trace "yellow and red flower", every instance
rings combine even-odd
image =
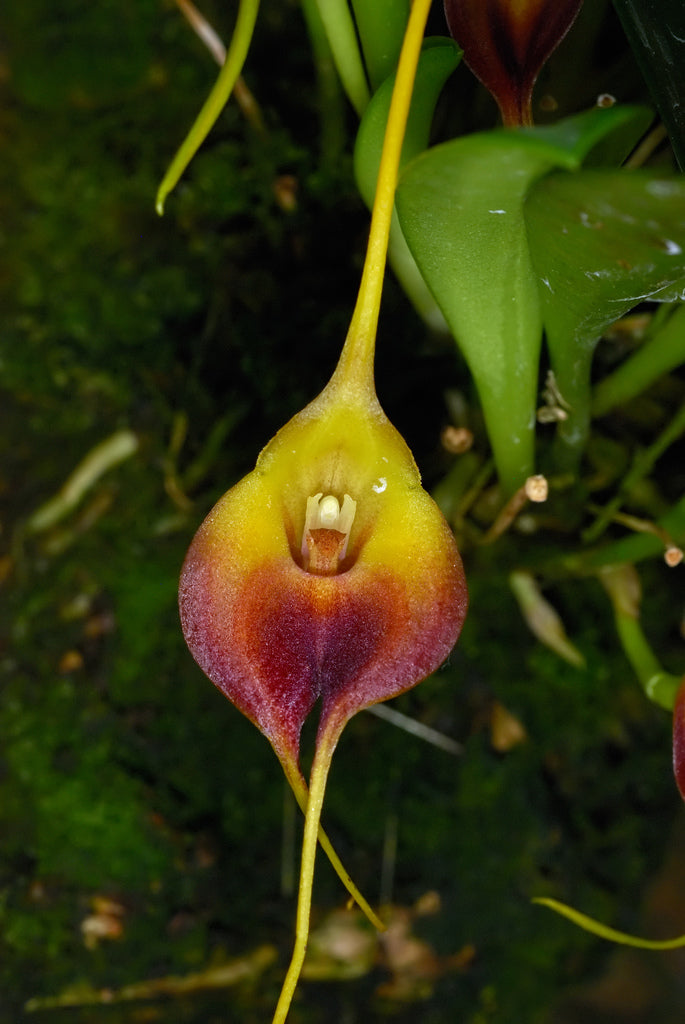
[[[401,147],[430,0],[415,0],[409,17],[388,118],[366,258],[358,300],[338,366],[325,390],[279,432],[258,457],[255,469],[222,497],[198,530],[183,565],[179,594],[182,628],[191,653],[205,673],[270,740],[305,816],[294,951],[272,1022],[284,1024],[306,953],[317,840],[321,843],[345,885],[373,922],[383,927],[353,885],[319,825],[327,777],[336,744],[347,721],[359,710],[407,691],[441,664],[457,640],[466,611],[467,597],[462,563],[452,534],[432,498],[424,491],[411,453],[378,404],[373,381],[374,342]],[[320,719],[308,789],[298,763],[303,722],[319,701]]]
[[[457,639],[466,610],[466,590],[461,562],[452,534],[434,502],[421,487],[419,474],[408,447],[383,413],[373,393],[354,398],[333,383],[315,401],[288,423],[262,451],[255,469],[220,500],[200,528],[188,552],[181,577],[180,604],[182,625],[190,651],[206,674],[267,737],[285,768],[298,762],[300,729],[316,701],[321,700],[322,727],[338,732],[356,711],[405,691],[438,667]]]

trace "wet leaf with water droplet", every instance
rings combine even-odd
[[[588,428],[590,411],[590,374],[593,352],[605,328],[643,300],[674,301],[685,296],[685,179],[659,176],[653,173],[597,170],[573,175],[555,172],[532,186],[525,205],[525,218],[532,260],[541,286],[542,313],[555,376],[560,390],[572,408],[567,419],[558,425],[559,438],[572,460],[579,459]]]
[[[396,200],[400,224],[415,259],[469,365],[477,386],[500,479],[507,493],[513,494],[534,471],[534,436],[542,326],[539,286],[531,258],[523,205],[528,192],[536,181],[558,167],[576,171],[583,160],[617,132],[624,138],[629,127],[643,124],[643,108],[626,107],[590,111],[551,127],[482,133],[459,138],[431,149],[410,163],[401,175]]]

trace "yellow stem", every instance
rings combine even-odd
[[[379,931],[384,931],[387,927],[374,911],[358,889],[342,863],[323,828],[319,825],[318,836],[318,841],[328,858],[333,868],[352,898],[357,904],[372,925]],[[282,762],[286,777],[300,809],[306,816],[309,800],[309,791],[304,778],[299,772]]]
[[[374,351],[388,244],[401,153],[425,26],[432,0],[414,0],[402,46],[385,134],[378,176],[366,256],[357,300],[344,348],[330,385],[347,390],[353,395],[367,395],[374,392],[373,369]]]
[[[296,922],[295,941],[291,961],[281,991],[272,1024],[283,1024],[286,1020],[305,958],[308,940],[314,872],[317,844],[320,834],[320,819],[327,779],[337,736],[333,738],[326,736],[316,749],[311,773],[305,820]]]
[[[399,164],[419,56],[431,0],[414,0],[403,42],[383,144],[366,256],[357,301],[343,351],[329,386],[344,391],[349,400],[368,399],[369,394],[375,395],[373,368],[375,341]],[[349,889],[344,870],[320,826],[321,811],[333,752],[341,729],[340,725],[319,735],[307,794],[304,782],[286,769],[286,774],[301,807],[306,804],[294,948],[273,1019],[273,1024],[285,1024],[305,958],[309,933],[311,906],[317,843],[321,840],[332,863]]]

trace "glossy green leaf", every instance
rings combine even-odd
[[[525,137],[541,138],[571,154],[584,165],[619,164],[624,160],[647,129],[653,118],[653,112],[647,107],[635,105],[616,105],[609,108],[596,107],[583,113],[543,127],[521,129],[520,134]]]
[[[397,64],[410,9],[410,0],[352,0],[352,6],[369,79],[374,91],[393,72]]]
[[[553,147],[512,133],[499,132],[465,137],[435,148],[413,162],[401,178],[396,205],[407,242],[468,363],[477,386],[500,479],[508,493],[517,489],[534,470],[534,411],[542,325],[536,281],[529,256],[522,211],[524,195],[531,183],[565,157]]]
[[[532,187],[524,209],[533,264],[539,281],[544,323],[552,364],[561,394],[571,408],[568,418],[559,425],[560,458],[570,466],[578,462],[587,436],[590,412],[590,375],[593,352],[605,328],[644,299],[671,301],[685,295],[685,179],[657,177],[649,172],[585,171],[577,175],[554,173]]]
[[[401,226],[414,257],[468,363],[477,386],[500,478],[507,493],[517,489],[534,470],[535,410],[542,325],[537,282],[529,253],[522,206],[530,185],[555,167],[575,169],[591,149],[626,120],[626,110],[594,110],[550,127],[513,132],[501,130],[464,137],[434,148],[410,164],[401,176],[396,200]]]
[[[641,70],[647,82],[652,96],[667,129],[681,169],[685,170],[685,5],[682,0],[623,0],[614,0],[615,7]]]

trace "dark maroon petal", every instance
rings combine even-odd
[[[531,103],[533,86],[543,65],[561,41],[578,13],[582,0],[444,0],[445,12],[450,32],[463,50],[466,63],[498,102],[505,126],[532,124]]]

